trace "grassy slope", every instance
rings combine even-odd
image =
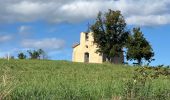
[[[0,68],[6,69],[6,73],[8,77],[12,77],[16,80],[12,82],[17,82],[16,88],[11,93],[8,98],[17,100],[20,99],[40,99],[38,100],[47,99],[52,100],[52,99],[56,100],[57,99],[62,99],[66,100],[75,99],[79,100],[80,99],[90,99],[94,100],[95,99],[97,100],[103,98],[111,98],[115,96],[121,96],[124,90],[124,83],[132,76],[134,68],[120,65],[102,64],[92,64],[74,63],[63,61],[50,61],[28,60],[16,60],[10,61],[0,60]],[[155,82],[156,85],[162,87],[168,87],[168,84],[170,81],[165,81],[161,80],[162,82],[163,83],[159,83]],[[0,75],[3,74],[3,70],[0,70]]]

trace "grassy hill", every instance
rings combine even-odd
[[[122,65],[102,64],[91,64],[75,63],[64,61],[54,61],[32,60],[13,60],[9,61],[5,60],[0,60],[0,76],[2,76],[0,79],[0,98],[6,97],[3,99],[16,100],[88,100],[101,100],[105,99],[107,100],[114,99],[118,99],[129,98],[128,95],[136,95],[134,94],[127,94],[132,89],[136,87],[131,88],[132,85],[127,84],[129,81],[133,81],[132,78],[134,75],[134,70],[137,68]],[[170,80],[169,76],[167,77],[161,77],[157,79],[153,80],[147,88],[143,88],[144,92],[140,93],[146,93],[147,98],[155,98],[159,99],[159,97],[165,97],[162,99],[168,99],[170,96]],[[144,94],[140,94],[143,96]]]

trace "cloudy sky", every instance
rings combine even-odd
[[[121,11],[125,18],[129,29],[132,29],[132,27],[140,26],[146,37],[150,42],[156,54],[155,57],[156,61],[152,63],[154,65],[159,64],[163,64],[170,65],[170,59],[169,61],[170,53],[169,54],[170,49],[170,0],[0,0],[0,57],[4,56],[9,52],[11,54],[16,56],[17,53],[29,49],[34,49],[41,48],[47,51],[51,59],[67,60],[71,60],[72,48],[72,44],[79,41],[79,36],[80,32],[87,30],[87,23],[93,23],[95,19],[98,12],[100,11],[104,12],[108,10],[108,9],[119,10]]]

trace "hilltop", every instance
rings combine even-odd
[[[68,100],[72,99],[76,100],[85,99],[83,100],[89,99],[93,100],[106,99],[115,99],[115,98],[119,99],[123,97],[127,88],[126,83],[131,80],[134,73],[136,67],[132,67],[123,65],[103,64],[94,64],[74,63],[66,61],[61,61],[39,60],[13,60],[9,61],[5,60],[0,60],[0,76],[6,75],[6,87],[10,87],[8,88],[12,90],[8,95],[7,93],[6,99],[13,99],[17,100],[30,99],[40,99],[38,100],[47,99],[54,100],[59,99],[64,100]],[[170,80],[168,77],[167,79],[163,78],[159,78],[152,83],[152,90],[147,92],[149,96],[154,98],[162,94],[167,96],[170,89],[169,84]],[[0,92],[2,95],[3,91],[3,81],[0,80],[1,91]],[[146,91],[148,90],[143,90]]]

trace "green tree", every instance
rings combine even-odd
[[[142,32],[141,33],[140,28],[133,28],[133,34],[131,35],[129,35],[129,37],[127,45],[127,60],[137,60],[137,64],[141,65],[142,64],[142,60],[145,60],[149,62],[150,63],[153,59],[151,58],[155,55],[154,54],[153,50],[151,46],[144,36]]]
[[[18,59],[26,59],[26,55],[25,54],[21,52],[21,53],[18,54]]]
[[[44,50],[40,49],[37,50],[37,51],[39,54],[39,59],[46,59],[46,52]]]
[[[37,49],[39,50],[34,50],[32,51],[30,50],[26,51],[29,53],[31,59],[40,59],[42,55],[42,59],[43,59],[45,55],[45,51],[41,49]]]
[[[91,26],[91,30],[93,33],[94,41],[95,45],[96,43],[98,48],[97,52],[99,52],[101,54],[105,55],[108,61],[111,62],[112,58],[116,56],[118,56],[123,53],[123,48],[125,45],[126,44],[129,33],[126,29],[126,23],[123,16],[120,11],[117,11],[109,10],[107,13],[103,14],[100,11],[99,13],[95,23],[92,25]]]
[[[30,57],[30,59],[38,59],[39,57],[39,52],[38,52],[35,50],[31,51],[31,50],[26,51],[29,53]]]

